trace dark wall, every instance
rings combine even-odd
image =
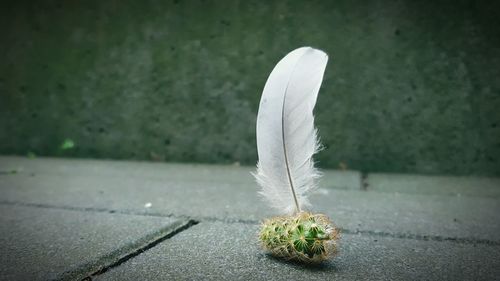
[[[329,52],[330,60],[315,112],[317,125],[325,148],[315,157],[321,167],[358,169],[367,171],[500,175],[500,5],[478,1],[160,1],[13,1],[1,3],[0,88],[0,153],[129,159],[149,159],[166,161],[256,164],[255,121],[261,91],[269,73],[280,58],[293,49],[306,44]],[[61,143],[66,139],[73,140],[74,147],[62,150]]]

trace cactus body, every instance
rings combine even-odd
[[[295,215],[275,217],[264,221],[259,236],[265,249],[270,251],[273,255],[287,259],[308,262],[319,262],[327,259],[335,255],[337,251],[337,240],[339,237],[339,232],[325,215],[305,212],[301,212]]]

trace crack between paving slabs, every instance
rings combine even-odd
[[[366,172],[362,172],[361,175],[361,185],[360,189],[363,191],[367,191],[369,187],[368,178],[368,174]]]
[[[214,217],[192,216],[178,215],[161,213],[133,211],[129,210],[117,210],[102,208],[63,206],[50,205],[46,204],[31,203],[7,201],[0,201],[0,204],[31,207],[53,209],[57,209],[77,211],[113,213],[119,214],[158,217],[162,217],[179,219],[184,220],[193,220],[197,223],[201,221],[208,222],[238,223],[245,224],[259,224],[261,221],[253,220],[234,219],[232,218],[222,219]],[[500,246],[500,241],[476,238],[470,238],[450,237],[435,235],[429,235],[405,233],[396,233],[366,230],[355,230],[343,228],[339,228],[342,233],[354,235],[366,235],[382,237],[387,237],[403,239],[407,239],[425,241],[451,242],[461,244],[480,244],[494,246]]]
[[[118,266],[152,248],[160,243],[193,226],[199,223],[195,220],[189,220],[187,221],[182,221],[174,227],[170,225],[154,233],[140,239],[129,246],[124,248],[121,248],[99,258],[98,260],[79,267],[77,269],[63,273],[60,278],[55,279],[58,280],[83,280],[87,281],[98,275],[102,274],[111,269]]]

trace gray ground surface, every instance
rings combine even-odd
[[[226,279],[318,279],[333,278],[340,280],[364,279],[493,280],[499,275],[500,253],[500,197],[500,180],[493,178],[465,178],[374,174],[364,175],[351,171],[327,171],[318,191],[310,197],[315,210],[324,212],[342,229],[341,252],[337,258],[319,267],[312,268],[283,262],[267,256],[259,247],[256,237],[259,220],[276,214],[258,198],[250,167],[197,165],[39,158],[0,157],[0,232],[2,252],[1,279],[16,280],[73,279],[92,274],[94,278],[107,280]]]
[[[82,278],[90,271],[94,271],[113,262],[113,260],[126,255],[156,239],[160,236],[173,230],[181,225],[181,221],[168,218],[102,213],[104,212],[84,212],[69,210],[30,207],[2,204],[0,208],[0,223],[1,229],[0,246],[2,250],[0,272],[1,280],[39,280],[56,279],[64,277]]]
[[[284,262],[265,254],[256,241],[258,226],[238,223],[229,224],[217,223],[201,223],[143,254],[100,276],[97,280],[193,280],[197,279],[230,280],[385,280],[393,279],[400,280],[423,280],[431,278],[438,280],[460,280],[466,277],[483,280],[492,280],[498,277],[500,273],[499,246],[464,244],[449,242],[423,241],[412,239],[404,239],[387,236],[379,236],[343,234],[340,246],[340,255],[335,259],[318,266],[303,267],[297,264]]]

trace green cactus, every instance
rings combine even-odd
[[[270,251],[273,255],[287,259],[308,262],[319,262],[327,259],[337,253],[337,240],[339,237],[339,232],[333,225],[325,215],[305,212],[301,212],[293,216],[287,216],[275,217],[264,221],[259,236],[265,249]]]

